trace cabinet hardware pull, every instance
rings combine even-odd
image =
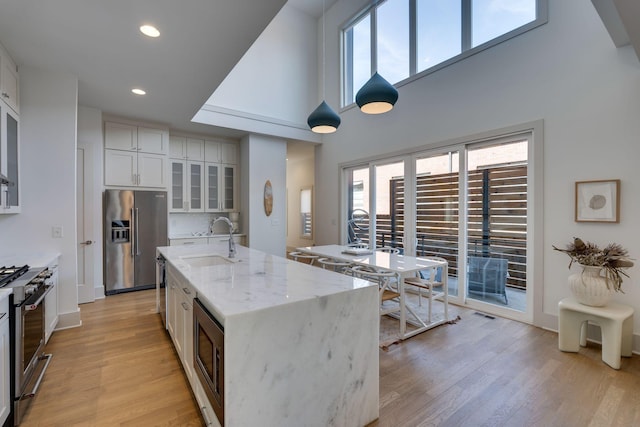
[[[141,254],[139,250],[139,208],[135,208],[135,240],[136,252],[136,256],[140,256]]]
[[[187,311],[189,310],[189,306],[184,302],[181,303],[181,304],[184,310]]]
[[[2,95],[4,98],[9,98],[9,95],[5,92],[3,92]]]
[[[39,360],[43,360],[47,359],[38,378],[31,392],[25,393],[24,397],[30,397],[30,398],[34,397],[38,390],[44,375],[47,369],[52,357],[52,354],[44,354],[38,357]]]
[[[91,240],[86,240],[88,241],[81,242],[80,245],[90,245],[94,242]]]
[[[134,252],[135,242],[135,233],[133,233],[131,234],[132,240],[130,243],[131,249],[131,256],[135,256],[135,250]],[[134,208],[131,208],[130,210],[131,212],[130,213],[131,223],[134,224],[135,217],[135,213]]]
[[[191,292],[188,288],[184,287],[183,290],[185,294],[190,295],[191,293]]]

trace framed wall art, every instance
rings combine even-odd
[[[598,180],[596,181],[577,181],[575,184],[575,222],[592,222],[619,223],[620,197],[620,180]]]
[[[267,217],[271,215],[273,208],[273,191],[271,181],[267,180],[264,187],[263,199],[264,201],[264,210]]]

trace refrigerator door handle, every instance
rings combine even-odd
[[[138,234],[138,225],[139,209],[137,208],[135,208],[135,235],[136,251],[136,255],[140,256],[138,240],[139,235]]]
[[[135,227],[135,228],[131,234],[131,252],[131,256],[135,256],[135,245],[137,242],[136,235],[137,231],[137,227]],[[135,219],[137,219],[134,215],[134,208],[131,208],[131,221],[133,225]]]

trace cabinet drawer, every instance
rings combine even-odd
[[[170,239],[169,241],[169,246],[185,245],[202,244],[206,244],[207,242],[207,237],[197,237],[195,238],[184,238]]]

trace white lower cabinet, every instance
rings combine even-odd
[[[169,289],[168,298],[168,311],[167,315],[169,332],[186,374],[191,383],[193,379],[193,300],[195,293],[191,285],[179,279],[170,266],[168,269],[168,285]]]
[[[226,242],[228,241],[228,234],[218,234],[214,236],[203,236],[188,238],[173,238],[169,239],[169,245],[172,246],[182,245],[205,244],[214,244]],[[244,245],[245,239],[245,234],[234,234],[233,239],[235,243],[240,245]]]
[[[207,244],[207,237],[194,237],[192,238],[175,238],[169,239],[169,245],[171,246],[184,245],[203,244]]]
[[[0,382],[1,386],[0,395],[0,425],[3,425],[10,413],[11,409],[11,402],[10,395],[11,389],[10,366],[10,340],[9,311],[8,296],[5,296],[0,302],[0,331]]]
[[[208,239],[208,243],[211,244],[226,242],[229,240],[228,235],[215,235],[217,236],[209,237]],[[234,234],[232,238],[235,243],[240,245],[244,245],[244,235]]]
[[[193,321],[193,300],[196,296],[195,291],[190,284],[179,278],[172,266],[167,265],[167,293],[168,297],[167,318],[167,328],[179,357],[207,426],[220,427],[218,420],[194,370],[193,359],[193,332],[194,328]]]
[[[45,343],[48,342],[58,322],[58,259],[57,259],[47,266],[52,275],[47,281],[47,284],[53,286],[50,292],[46,295],[45,300]]]

